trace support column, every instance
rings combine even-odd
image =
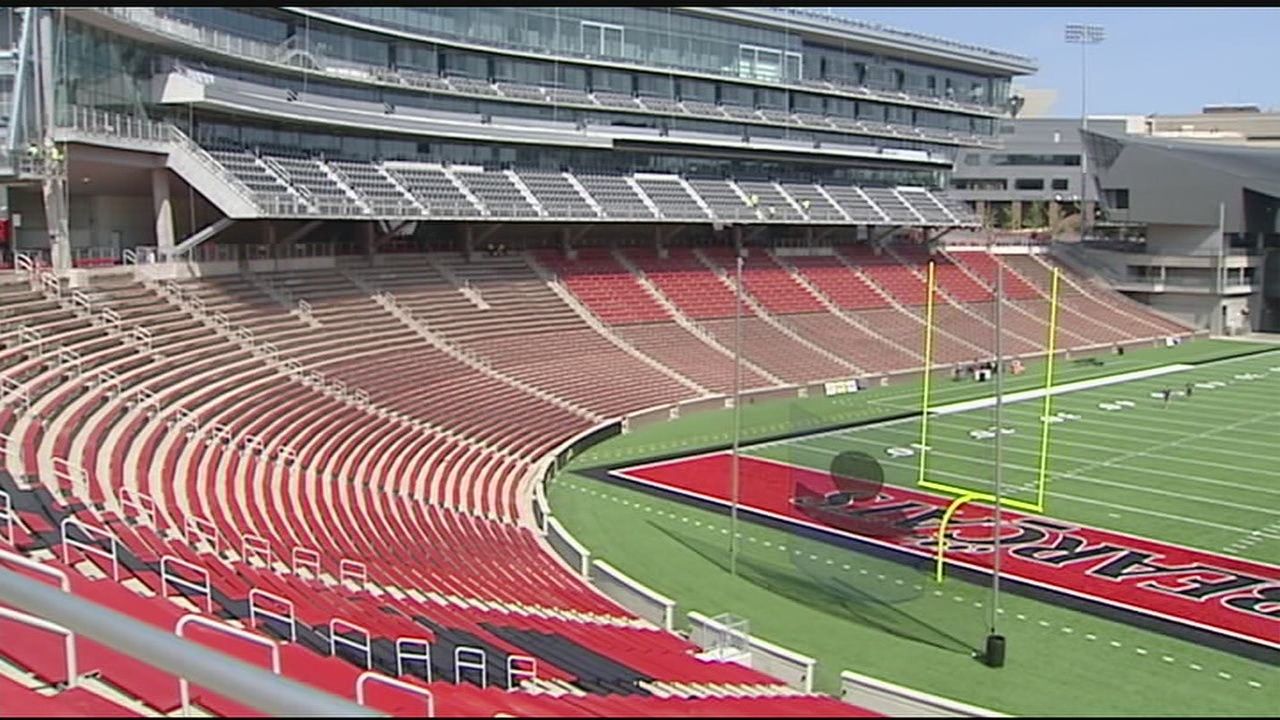
[[[1016,200],[1011,202],[1011,223],[1012,229],[1022,229],[1023,202],[1020,200]]]
[[[160,257],[170,257],[175,246],[175,239],[170,188],[166,168],[156,168],[151,171],[151,179],[155,227],[155,239]]]
[[[1048,220],[1050,228],[1055,228],[1057,225],[1061,217],[1061,207],[1058,201],[1054,200],[1050,200],[1048,204]]]
[[[986,225],[987,219],[988,204],[986,200],[977,200],[975,203],[975,213]]]
[[[376,253],[375,240],[375,225],[374,221],[369,221],[361,224],[362,231],[361,243],[366,259],[371,260]]]
[[[274,259],[276,256],[276,249],[277,231],[274,222],[268,220],[264,223],[262,237],[262,242],[266,248],[268,256]]]
[[[47,158],[43,184],[43,195],[49,239],[51,262],[54,272],[60,276],[65,276],[72,266],[69,232],[69,216],[64,156],[61,161]],[[61,153],[66,150],[57,148],[53,142],[54,112],[54,98],[53,55],[54,41],[52,12],[47,10],[31,10],[38,15],[38,35],[39,62],[37,66],[41,107],[42,141],[46,152]]]
[[[469,262],[473,261],[474,245],[474,237],[472,224],[468,223],[463,226],[463,237],[465,258]]]

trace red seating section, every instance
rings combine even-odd
[[[695,326],[679,325],[611,250],[583,250],[573,262],[550,250],[535,254],[609,329],[603,335],[584,322],[519,255],[468,262],[456,255],[403,256],[372,266],[283,273],[256,282],[238,276],[181,282],[182,303],[130,280],[94,277],[87,289],[96,321],[23,285],[0,283],[0,374],[20,387],[32,405],[0,404],[0,484],[21,497],[18,549],[59,551],[58,525],[66,516],[112,531],[127,559],[119,582],[101,578],[111,563],[76,551],[68,568],[76,593],[168,630],[184,611],[206,611],[203,596],[165,600],[157,562],[167,555],[202,569],[213,589],[212,605],[260,631],[279,631],[245,617],[248,592],[257,587],[293,604],[301,637],[285,646],[284,674],[349,697],[358,667],[323,652],[327,622],[336,618],[364,626],[380,644],[401,636],[425,638],[446,652],[456,644],[479,643],[499,662],[526,651],[512,631],[554,635],[662,683],[744,683],[776,690],[777,697],[669,698],[631,694],[508,693],[439,679],[429,684],[442,714],[507,712],[531,714],[857,714],[860,710],[823,698],[784,697],[775,681],[749,669],[697,661],[689,643],[644,625],[563,567],[529,523],[534,464],[566,438],[605,418],[694,396],[688,385],[653,367],[657,362],[714,393],[732,387],[735,293],[709,266],[732,272],[732,252],[671,247],[667,260],[646,249],[620,251]],[[833,356],[873,373],[921,366],[925,285],[917,272],[928,257],[909,247],[899,260],[854,245],[831,257],[778,257],[756,249],[744,264],[744,288],[761,311],[743,310],[747,386],[809,383],[854,374]],[[995,269],[1006,267],[1005,352],[1043,351],[1050,265],[1036,257],[958,252],[934,255],[940,285],[934,362],[965,362],[988,353]],[[1079,347],[1187,331],[1128,299],[1067,274],[1062,287],[1060,346]],[[176,681],[167,674],[84,639],[81,667],[157,713],[177,709]],[[48,693],[0,677],[0,705],[35,715],[63,712],[130,714],[129,709],[86,687]],[[35,631],[4,622],[2,654],[40,683],[64,682],[55,646]],[[595,683],[592,669],[556,652],[539,658],[540,682]],[[198,688],[197,702],[217,714],[243,713],[236,701]],[[324,377],[297,374],[267,358],[273,351]],[[154,503],[154,520],[120,500],[139,495]],[[404,317],[373,300],[370,291],[390,293]],[[403,698],[386,706],[400,715],[418,710]],[[73,367],[52,351],[61,345],[80,359]],[[100,321],[102,307],[117,313],[121,328]],[[133,338],[134,326],[150,331],[149,349]],[[312,307],[305,318],[281,292]],[[24,478],[48,496],[24,489],[9,476]],[[802,279],[841,310],[831,313]]]

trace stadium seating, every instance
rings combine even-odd
[[[452,387],[468,375],[467,370],[437,353],[395,351],[398,332],[356,301],[360,294],[336,272],[294,273],[274,283],[311,300],[319,334],[250,282],[190,282],[166,304],[153,291],[128,283],[95,288],[94,303],[154,330],[148,351],[119,353],[110,326],[95,327],[28,291],[11,293],[47,333],[81,348],[81,375],[26,383],[37,395],[41,420],[33,423],[5,409],[3,432],[23,440],[5,445],[6,465],[46,483],[30,491],[4,474],[0,486],[23,509],[20,538],[28,551],[61,542],[48,534],[67,518],[114,533],[123,571],[118,582],[101,577],[111,570],[100,555],[84,554],[100,581],[78,580],[76,591],[167,628],[182,610],[160,599],[146,601],[131,588],[163,593],[157,562],[166,556],[183,561],[213,589],[210,597],[184,590],[181,604],[197,610],[207,603],[247,623],[249,589],[267,591],[292,605],[298,642],[285,661],[285,674],[347,696],[357,668],[325,660],[327,621],[336,617],[363,626],[373,642],[373,665],[389,672],[388,642],[404,635],[430,640],[438,708],[454,695],[451,648],[463,645],[488,650],[491,676],[505,680],[506,656],[530,653],[539,658],[538,683],[575,682],[578,687],[631,697],[631,701],[579,696],[545,706],[547,711],[598,713],[645,707],[646,697],[686,696],[679,705],[688,714],[721,712],[736,695],[795,695],[756,672],[692,660],[687,643],[643,627],[559,569],[526,529],[487,519],[502,491],[484,490],[490,468],[522,467],[522,462],[465,438],[465,412],[481,395],[451,407],[449,430],[405,425],[297,382],[285,384],[255,356],[203,327],[192,315],[222,313],[253,325],[256,340],[275,344],[334,377],[365,384],[373,406],[395,403],[422,418],[441,398],[415,404],[407,391],[419,373],[443,372]],[[114,688],[163,713],[177,708],[176,684],[141,664],[99,648],[88,661]],[[199,692],[197,702],[214,711],[236,711],[235,701]],[[471,702],[498,710],[509,707],[501,696],[481,695]],[[83,379],[110,368],[116,373],[84,393]],[[352,359],[387,373],[342,374]],[[475,455],[484,463],[476,473],[459,473],[458,464]],[[257,628],[279,638],[286,627],[258,618]],[[62,707],[94,707],[74,692]],[[45,662],[24,655],[15,660],[33,670]],[[526,429],[513,422],[498,429],[513,436]],[[814,711],[833,712],[836,704],[817,700]],[[511,390],[495,388],[487,395],[510,400]],[[88,467],[84,478],[55,468]],[[572,430],[565,426],[552,429],[547,442]],[[372,588],[381,612],[365,606]],[[502,295],[488,287],[488,297],[499,307]],[[119,502],[144,497],[156,502],[151,505]],[[705,687],[691,694],[671,683]],[[51,452],[54,471],[40,470]],[[544,421],[555,408],[537,408]],[[347,352],[325,351],[337,343]]]
[[[284,673],[346,696],[363,662],[395,675],[394,638],[419,636],[431,642],[432,691],[441,710],[578,714],[649,712],[858,712],[833,701],[799,696],[755,671],[694,660],[689,643],[647,626],[567,572],[549,552],[526,518],[533,461],[600,419],[696,395],[673,374],[717,393],[733,389],[734,253],[728,249],[671,247],[664,259],[650,249],[580,248],[572,261],[557,249],[467,260],[458,254],[405,255],[323,269],[213,277],[147,286],[127,276],[93,277],[74,303],[23,284],[0,284],[0,374],[17,389],[0,408],[0,486],[17,510],[16,547],[57,568],[66,539],[92,542],[96,527],[111,533],[121,576],[107,556],[72,549],[68,570],[77,593],[167,629],[183,611],[212,612],[288,642]],[[744,387],[799,383],[919,367],[924,326],[920,269],[929,256],[909,246],[878,254],[862,246],[845,246],[831,256],[790,256],[756,249],[744,260]],[[1037,257],[955,253],[934,255],[940,286],[935,362],[966,362],[986,354],[994,304],[989,281],[998,262],[1007,268],[1006,353],[1042,350],[1049,266]],[[161,672],[85,640],[82,658],[112,694],[79,688],[50,694],[0,679],[0,696],[34,712],[54,707],[106,714],[177,709],[176,683]],[[1117,342],[1182,330],[1073,276],[1064,284],[1062,345]],[[456,647],[482,648],[492,684],[506,685],[508,657],[535,656],[539,675],[516,694],[483,689],[456,675],[451,654]],[[368,175],[342,161],[314,161],[316,170],[288,174],[313,184],[329,170],[365,201],[388,197],[403,174]],[[56,662],[31,643],[6,651],[6,658],[45,683],[58,681]],[[329,658],[329,623],[338,618],[366,631],[370,658],[348,648]],[[293,624],[250,615],[250,590],[270,593],[276,610],[291,609]],[[216,713],[243,711],[234,700],[198,689],[195,702]],[[546,271],[602,324],[594,329],[547,284]],[[440,191],[468,201],[444,170],[420,168]],[[533,180],[549,203],[567,197],[568,183]],[[485,172],[510,184],[500,197],[526,199],[509,175]],[[199,582],[175,587],[169,571]]]

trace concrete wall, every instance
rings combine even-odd
[[[1255,318],[1260,317],[1262,304],[1261,293],[1220,298],[1209,295],[1200,295],[1167,292],[1148,294],[1148,302],[1153,308],[1172,315],[1197,328],[1208,328],[1215,332],[1230,334],[1251,329]],[[1219,327],[1222,316],[1225,307],[1225,326]],[[1251,312],[1246,316],[1241,311],[1246,308]]]
[[[1222,243],[1217,225],[1187,225],[1149,224],[1147,234],[1148,251],[1153,254],[1186,255],[1217,255]]]

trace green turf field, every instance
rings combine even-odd
[[[929,573],[754,524],[743,525],[738,579],[727,574],[727,517],[589,478],[573,470],[725,445],[729,413],[711,413],[649,428],[608,441],[578,458],[548,490],[553,513],[595,555],[678,601],[679,611],[732,612],[750,618],[753,633],[819,659],[818,689],[835,692],[842,668],[1014,714],[1274,714],[1280,706],[1280,669],[1200,645],[1008,593],[1001,595],[1000,629],[1010,640],[1005,668],[989,669],[970,657],[985,636],[990,588],[955,579],[937,586]],[[1060,364],[1060,383],[1177,363],[1211,361],[1180,373],[1053,396],[1052,409],[1075,417],[1051,426],[1046,515],[1280,565],[1280,453],[1274,441],[1280,408],[1280,350],[1257,354],[1264,346],[1222,341],[1202,341],[1106,358],[1103,366]],[[884,449],[920,441],[919,417],[821,434],[820,428],[920,408],[920,386],[907,385],[844,396],[744,407],[743,437],[767,437],[808,429],[804,436],[745,447],[743,452],[823,469],[842,450],[861,450],[882,461],[889,484],[915,485],[919,457],[891,458]],[[975,489],[990,481],[994,442],[968,434],[991,425],[991,408],[930,419],[928,476]],[[1042,399],[1005,405],[1004,477],[1010,493],[1029,492],[1039,457]],[[990,386],[945,382],[934,385],[933,406],[986,395]],[[1006,382],[1008,392],[1043,385],[1042,369],[1033,365],[1024,376]],[[1168,406],[1150,394],[1166,387],[1182,392],[1187,383],[1198,384],[1190,398],[1174,396]],[[1134,404],[1099,408],[1121,399]]]

